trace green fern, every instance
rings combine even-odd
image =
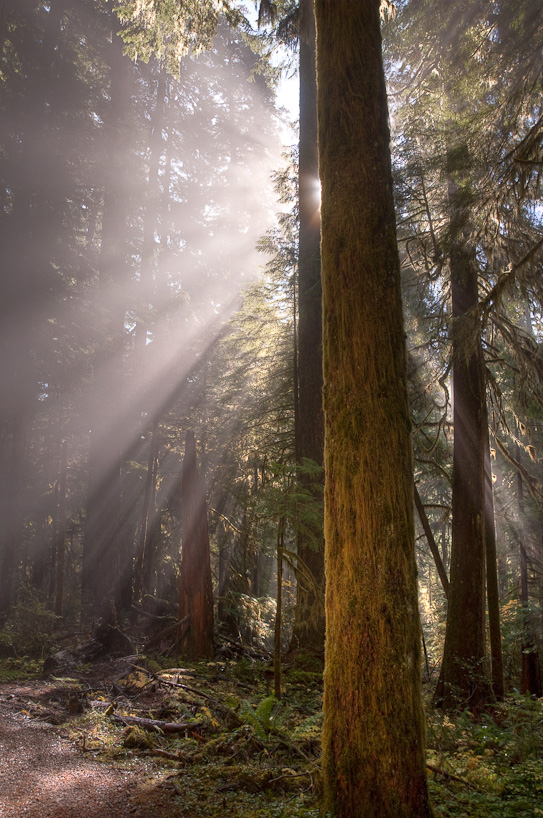
[[[277,709],[279,703],[275,696],[271,695],[262,700],[254,710],[252,706],[248,701],[241,702],[239,714],[244,721],[253,727],[258,737],[262,739],[267,737],[267,736],[274,726],[274,719]]]

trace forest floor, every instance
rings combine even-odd
[[[310,697],[312,708],[298,703],[298,723],[311,722],[296,739],[275,726],[278,704],[269,693],[269,669],[246,661],[198,664],[188,667],[160,668],[155,661],[131,657],[79,668],[65,676],[19,680],[24,664],[11,659],[0,662],[0,818],[9,818],[125,818],[196,818],[200,816],[259,818],[278,816],[317,816],[316,792],[319,716],[314,713],[315,696],[319,699],[320,673],[297,672],[301,698]]]
[[[135,656],[75,667],[67,674],[42,677],[28,660],[0,660],[0,818],[167,818],[315,818],[319,815],[322,672],[309,658],[284,667],[282,702],[272,697],[273,672],[269,661],[244,658],[175,666],[162,657]],[[543,818],[543,702],[516,695],[476,720],[467,710],[454,719],[429,711],[428,726],[428,762],[430,787],[436,818]]]

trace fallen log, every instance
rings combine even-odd
[[[426,765],[427,768],[436,774],[442,775],[444,778],[461,783],[468,788],[476,791],[480,791],[478,787],[472,784],[465,779],[446,770],[440,768],[428,762]]]

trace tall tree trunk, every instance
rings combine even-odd
[[[283,561],[285,522],[284,517],[281,517],[278,524],[277,543],[277,581],[276,610],[274,636],[274,694],[277,699],[281,699],[281,679],[282,675],[281,660],[281,641],[282,619],[282,601],[283,579]]]
[[[218,553],[218,578],[217,595],[218,599],[217,608],[217,614],[219,625],[228,622],[228,603],[226,597],[228,590],[228,573],[231,557],[230,543],[232,539],[231,526],[229,519],[231,495],[224,493],[220,498],[215,510],[219,521],[216,531],[216,542]]]
[[[485,542],[488,610],[491,663],[491,679],[494,696],[499,700],[503,700],[505,694],[501,629],[500,618],[498,572],[492,476],[488,422],[488,417],[486,423],[486,434],[484,442],[485,498]]]
[[[521,599],[523,629],[522,636],[522,663],[521,692],[530,694],[538,697],[542,695],[541,673],[538,650],[535,643],[529,605],[528,564],[526,547],[521,537],[519,542],[520,560]],[[517,472],[517,491],[519,515],[522,522],[524,515],[524,490],[521,473]],[[521,463],[521,450],[517,443],[516,450],[516,460]]]
[[[149,522],[154,523],[155,507],[156,467],[158,448],[158,422],[155,421],[152,428],[143,502],[138,553],[135,571],[134,594],[134,600],[139,603],[142,593],[149,593],[151,589],[144,587],[144,576],[150,572],[145,570],[150,558],[149,552],[154,528]]]
[[[453,360],[453,416],[454,430],[452,508],[452,541],[449,600],[442,668],[435,699],[446,709],[469,706],[475,709],[491,697],[491,687],[486,675],[485,660],[485,507],[484,440],[487,433],[486,414],[486,391],[482,347],[480,337],[473,338],[467,316],[478,304],[477,264],[464,239],[471,202],[469,182],[469,155],[466,145],[461,143],[448,151],[449,200],[451,245],[450,257],[453,327],[452,332]]]
[[[158,509],[154,511],[152,521],[152,527],[148,535],[148,547],[146,548],[143,574],[144,586],[152,596],[156,593],[157,584],[157,554],[160,548],[162,529],[162,512]],[[156,490],[157,467],[155,463],[153,497],[155,496]]]
[[[189,658],[196,659],[210,657],[213,652],[213,603],[209,540],[207,520],[205,486],[197,470],[195,441],[193,432],[188,431],[186,440],[182,474],[181,497],[182,531],[182,554],[179,589],[179,618],[180,622],[177,649]]]
[[[431,815],[426,782],[425,733],[420,674],[420,623],[418,611],[413,512],[413,475],[400,278],[392,186],[386,92],[381,52],[379,0],[358,0],[346,3],[316,0],[318,83],[319,154],[322,189],[322,252],[325,448],[326,636],[324,692],[323,761],[325,808],[338,818],[358,818],[363,815],[385,818],[424,818]]]
[[[300,46],[299,67],[300,89],[299,178],[299,247],[298,270],[299,314],[298,339],[298,395],[296,419],[296,456],[301,465],[299,476],[302,485],[314,495],[317,508],[322,502],[322,474],[304,471],[302,462],[307,458],[322,468],[324,459],[324,421],[322,403],[322,303],[320,244],[320,203],[318,169],[317,128],[317,103],[314,0],[300,0]],[[303,572],[298,573],[296,606],[291,649],[302,648],[322,652],[324,645],[324,614],[320,594],[315,593],[315,586],[303,580]],[[315,522],[311,534],[299,532],[297,538],[297,550],[302,562],[309,570],[317,588],[324,588],[324,542],[322,524]]]
[[[149,389],[148,384],[152,379],[150,371],[149,351],[147,347],[147,334],[153,320],[148,308],[156,306],[156,290],[157,246],[155,238],[159,220],[160,188],[160,165],[164,149],[163,129],[167,78],[167,72],[163,65],[153,60],[149,69],[156,86],[155,105],[152,116],[152,126],[149,145],[149,166],[143,224],[143,233],[139,279],[136,283],[138,304],[135,332],[134,360],[133,365],[135,403],[139,411],[155,411],[154,401],[156,396]],[[140,406],[143,398],[144,406]],[[150,401],[153,406],[147,406]]]

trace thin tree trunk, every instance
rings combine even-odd
[[[67,470],[67,439],[61,442],[58,487],[57,520],[56,547],[55,584],[55,596],[54,611],[58,618],[62,616],[64,596],[64,583],[66,540],[67,521],[66,514]]]
[[[281,517],[278,525],[277,544],[277,585],[275,626],[274,635],[274,694],[277,699],[281,699],[281,640],[282,618],[282,597],[283,575],[283,560],[284,534],[285,522],[283,517]]]
[[[485,533],[486,569],[491,665],[491,673],[492,687],[494,695],[499,701],[503,700],[505,692],[500,617],[496,535],[494,513],[494,507],[489,435],[487,422],[485,442]]]
[[[478,304],[477,262],[464,242],[470,206],[469,173],[469,154],[466,146],[461,142],[448,150],[448,162],[451,247],[450,258],[452,302],[453,392],[454,448],[453,453],[452,535],[449,600],[442,668],[435,696],[437,703],[448,709],[468,706],[475,709],[493,696],[485,667],[485,504],[484,443],[486,431],[486,391],[482,347],[480,337],[473,338],[466,317]]]
[[[522,649],[522,663],[521,692],[541,697],[542,692],[540,663],[533,632],[529,604],[528,564],[526,547],[521,537],[519,542],[520,560],[521,600],[523,628],[521,651]],[[524,490],[521,473],[517,471],[517,490],[519,514],[522,521],[524,515]],[[516,460],[521,463],[521,450],[517,443],[516,448]]]
[[[148,593],[152,595],[155,593],[157,584],[157,567],[156,563],[157,557],[157,553],[160,547],[162,528],[162,515],[161,511],[155,509],[156,482],[157,476],[157,463],[155,460],[155,469],[153,477],[153,486],[152,490],[153,502],[152,508],[154,509],[151,528],[148,532],[148,546],[145,551],[145,556],[143,570],[143,584]]]
[[[419,515],[436,567],[446,598],[448,598],[449,590],[449,582],[445,568],[425,511],[416,484],[414,485],[414,492],[415,506]]]
[[[144,385],[148,379],[148,367],[147,332],[149,328],[148,306],[156,301],[155,273],[157,264],[157,249],[155,238],[159,217],[160,187],[160,164],[163,154],[163,138],[164,116],[167,75],[165,67],[156,61],[151,64],[157,67],[155,106],[152,117],[152,128],[149,147],[150,153],[146,195],[140,270],[138,285],[139,294],[138,305],[138,314],[135,330],[135,374],[136,384]],[[144,393],[144,389],[136,389],[136,400],[140,401]],[[145,395],[145,399],[153,398],[151,395]]]
[[[219,623],[227,623],[228,617],[228,607],[226,597],[228,586],[228,570],[231,558],[230,545],[232,537],[228,516],[230,512],[230,507],[227,503],[229,496],[225,493],[220,499],[215,510],[218,517],[222,519],[216,532],[216,536],[218,555],[218,580],[217,595],[218,599],[217,610],[217,614]]]
[[[147,593],[149,589],[143,588],[144,568],[147,557],[146,553],[150,546],[149,525],[150,511],[155,505],[154,491],[156,476],[156,464],[158,449],[158,421],[154,421],[152,428],[144,493],[140,531],[138,555],[135,573],[134,598],[135,602],[140,602],[142,591]]]
[[[447,532],[448,524],[444,522],[442,526],[441,536],[442,556],[442,561],[446,571],[447,570],[449,557],[448,553]]]
[[[300,421],[299,394],[299,365],[298,360],[299,356],[298,333],[298,322],[297,311],[298,307],[297,298],[297,289],[296,280],[293,283],[293,296],[292,300],[293,318],[293,395],[295,426],[295,456],[297,463],[300,459],[299,450],[299,436],[296,432]]]
[[[338,818],[377,816],[381,818],[427,818],[431,815],[426,782],[425,732],[420,673],[421,645],[417,593],[413,511],[413,473],[399,261],[395,225],[386,92],[381,52],[379,0],[338,3],[334,0],[316,0],[318,83],[319,161],[322,189],[322,257],[325,432],[326,651],[324,682],[323,769],[326,809]]]

